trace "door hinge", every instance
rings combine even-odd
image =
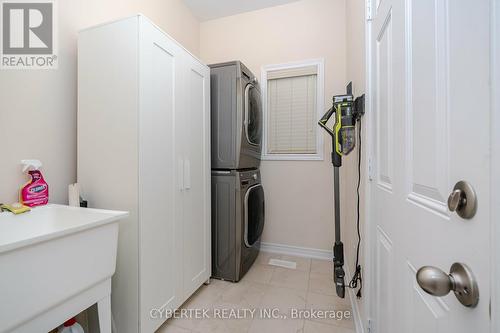
[[[372,162],[372,158],[370,157],[369,156],[367,165],[368,169],[368,180],[371,181],[373,180],[373,173]]]
[[[366,19],[367,21],[371,21],[372,19],[372,4],[374,0],[366,0]]]

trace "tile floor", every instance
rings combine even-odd
[[[209,315],[207,319],[184,318],[171,318],[155,333],[208,333],[212,332],[223,333],[237,333],[241,332],[256,333],[320,333],[324,332],[337,333],[355,333],[350,304],[347,298],[343,300],[335,296],[335,290],[332,278],[332,261],[300,258],[261,252],[255,264],[240,282],[234,283],[212,279],[210,285],[204,285],[183,305],[182,309],[209,309]],[[292,309],[308,309],[344,311],[348,311],[349,319],[301,318],[274,319],[262,318],[260,309],[271,309],[272,313],[290,317]],[[268,265],[271,258],[294,261],[298,264],[295,270]],[[237,319],[232,316],[228,319],[213,318],[217,312],[219,316],[230,315],[231,308],[238,312],[232,312],[243,317]],[[256,309],[253,316],[243,314],[250,313],[251,309]]]

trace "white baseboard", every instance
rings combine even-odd
[[[361,318],[361,314],[358,306],[358,302],[356,300],[357,298],[355,294],[355,290],[354,290],[350,288],[346,288],[347,292],[348,292],[351,304],[352,310],[353,319],[355,326],[356,332],[359,333],[363,333],[365,332],[363,319]],[[349,267],[345,262],[344,267],[346,274],[346,285],[352,279],[351,272],[351,271]]]
[[[265,252],[309,258],[328,260],[332,260],[334,252],[326,250],[302,247],[293,246],[281,244],[261,242],[261,251]],[[351,303],[352,309],[353,320],[355,324],[356,333],[365,333],[363,321],[356,299],[355,291],[349,288],[346,288]],[[346,278],[346,283],[352,279],[351,271],[347,264],[345,264]]]
[[[327,260],[333,260],[333,252],[328,250],[319,249],[293,246],[273,243],[261,242],[261,251],[286,255]]]

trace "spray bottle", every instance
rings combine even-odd
[[[46,183],[40,170],[42,163],[38,160],[22,160],[21,163],[23,166],[23,172],[27,172],[31,176],[31,180],[24,185],[20,190],[20,202],[25,205],[31,207],[37,206],[44,205],[48,203],[49,192],[49,188],[47,183]]]
[[[84,331],[81,325],[77,322],[75,318],[71,318],[62,325],[58,330],[59,333],[84,333]]]

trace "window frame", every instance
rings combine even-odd
[[[316,130],[316,154],[284,154],[268,153],[268,115],[267,104],[268,76],[268,72],[274,71],[312,66],[316,66],[317,70],[316,84],[317,94],[316,109],[317,122],[323,116],[324,110],[324,59],[320,58],[287,63],[266,65],[262,67],[261,72],[263,123],[263,135],[262,160],[295,161],[304,161],[308,160],[315,161],[324,161],[324,136],[319,127]]]

